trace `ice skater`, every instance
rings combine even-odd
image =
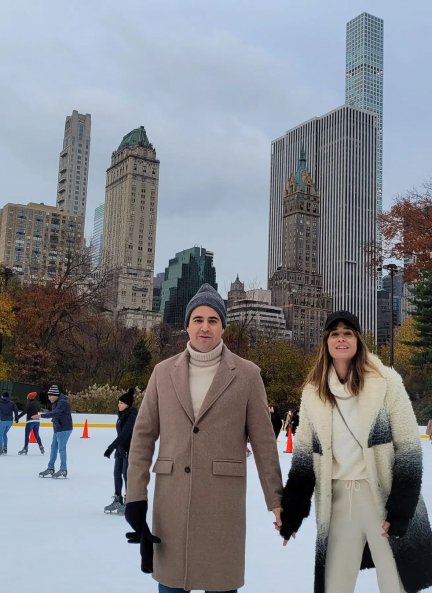
[[[7,434],[13,423],[14,417],[17,424],[19,418],[18,413],[18,409],[15,403],[10,398],[8,392],[3,392],[0,399],[0,455],[6,455],[7,451],[8,439]]]
[[[30,434],[32,430],[42,455],[45,451],[39,434],[40,422],[40,418],[39,414],[40,410],[40,404],[37,400],[37,392],[28,392],[25,410],[18,415],[19,419],[26,414],[26,422],[24,440],[24,446],[18,453],[18,455],[27,455]]]
[[[318,529],[316,547],[315,574],[315,593],[353,593],[360,568],[369,568],[375,565],[380,593],[417,592],[432,585],[432,535],[426,508],[420,493],[422,477],[422,452],[415,415],[401,378],[393,369],[384,366],[379,359],[369,352],[356,316],[346,311],[337,311],[326,319],[317,359],[306,380],[300,407],[300,420],[291,467],[282,500],[282,527],[280,531],[285,544],[299,529],[303,520],[309,513],[314,489]]]
[[[60,392],[57,385],[52,385],[49,389],[47,394],[52,406],[52,411],[40,414],[40,418],[51,418],[53,423],[53,437],[51,447],[50,457],[47,469],[39,473],[39,477],[67,478],[67,461],[66,446],[73,429],[72,417],[68,400],[66,396]],[[60,456],[60,469],[55,473],[55,463],[59,452]]]
[[[127,486],[127,479],[128,457],[133,429],[137,415],[137,409],[133,406],[134,400],[134,388],[130,388],[129,390],[118,398],[118,418],[116,424],[117,438],[109,445],[104,453],[105,457],[110,458],[113,451],[115,451],[114,460],[114,493],[113,502],[104,508],[104,513],[111,513],[124,514],[125,505],[122,494],[123,480],[126,492]]]

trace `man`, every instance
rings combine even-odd
[[[52,411],[41,414],[40,418],[52,418],[54,432],[51,447],[51,451],[47,469],[39,473],[39,477],[50,477],[54,478],[67,477],[67,463],[66,446],[73,429],[72,418],[69,403],[65,395],[61,394],[57,385],[52,385],[48,391],[48,397],[52,405]],[[55,464],[58,452],[60,455],[60,467],[59,471],[55,472]]]
[[[185,351],[157,365],[152,374],[135,424],[129,457],[126,519],[136,532],[127,534],[129,541],[141,543],[142,571],[151,573],[159,585],[159,593],[177,593],[193,589],[233,593],[244,584],[246,471],[245,451],[248,437],[251,442],[267,506],[275,514],[276,522],[280,526],[281,476],[274,434],[270,420],[265,390],[258,367],[230,352],[221,340],[226,324],[226,311],[224,301],[213,287],[205,283],[187,305],[185,319],[189,340]],[[158,456],[153,469],[156,476],[152,523],[155,536],[151,534],[146,522],[147,490],[155,444],[160,439]],[[154,550],[154,573],[153,568],[153,543],[157,544]]]
[[[8,439],[7,434],[12,425],[14,418],[16,423],[18,423],[18,410],[16,404],[9,399],[9,392],[3,392],[0,399],[0,455],[6,455],[7,451]]]

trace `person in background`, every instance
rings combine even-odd
[[[290,420],[292,430],[292,434],[295,435],[299,424],[299,414],[298,410],[293,410],[291,416],[291,422]]]
[[[67,458],[66,449],[67,443],[72,433],[73,428],[72,417],[68,400],[66,396],[60,392],[57,385],[52,385],[48,391],[48,397],[52,405],[52,411],[40,414],[40,418],[51,418],[53,423],[53,437],[51,447],[50,457],[47,469],[39,473],[39,477],[67,478]],[[55,473],[55,463],[59,452],[60,456],[60,469]]]
[[[426,430],[426,435],[428,435],[431,443],[432,445],[432,419],[429,419]]]
[[[273,428],[276,440],[277,440],[280,431],[283,423],[282,419],[276,406],[270,405],[269,408],[270,415]]]
[[[133,406],[134,400],[134,388],[130,388],[127,392],[120,396],[118,400],[118,417],[116,425],[117,437],[107,448],[103,455],[109,459],[113,451],[115,451],[114,460],[114,493],[113,502],[104,508],[104,513],[111,513],[124,514],[125,506],[122,494],[123,480],[125,487],[125,495],[127,487],[127,479],[128,457],[133,429],[137,414],[137,409]]]
[[[17,424],[18,420],[18,410],[16,404],[10,398],[8,392],[3,392],[0,399],[0,455],[6,455],[7,451],[8,439],[7,434],[13,423],[14,417]]]
[[[26,419],[24,447],[18,453],[18,455],[27,455],[28,451],[28,446],[30,434],[32,429],[41,453],[44,454],[45,452],[39,433],[40,423],[39,410],[40,412],[40,405],[37,399],[37,392],[28,392],[25,410],[18,415],[19,419],[26,414]]]
[[[291,467],[282,500],[282,526],[280,530],[285,545],[296,533],[310,510],[313,491],[317,513],[317,532],[315,571],[315,593],[353,593],[360,568],[375,566],[380,593],[417,592],[432,585],[432,534],[425,504],[421,495],[422,469],[422,451],[416,418],[401,378],[396,371],[383,365],[380,360],[369,352],[356,316],[346,311],[338,311],[327,317],[316,361],[306,380],[300,407],[300,420]]]
[[[223,343],[222,338],[227,319],[224,300],[210,284],[204,284],[186,306],[185,323],[189,339],[186,349],[179,354],[156,365],[150,379],[135,424],[129,456],[128,483],[125,518],[135,531],[126,533],[130,543],[140,543],[142,572],[151,573],[159,585],[159,593],[177,593],[194,589],[216,592],[234,592],[243,585],[245,560],[246,502],[246,441],[250,439],[268,510],[273,512],[278,524],[282,486],[278,455],[269,413],[267,399],[259,368],[231,352]],[[152,535],[147,523],[148,487],[155,444],[159,440],[157,459],[152,470],[155,476]]]

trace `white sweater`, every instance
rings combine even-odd
[[[221,360],[223,345],[222,340],[219,345],[209,352],[204,353],[193,350],[189,341],[186,345],[190,355],[189,364],[189,384],[194,414],[196,419],[198,415],[205,397],[209,389],[217,370]]]
[[[332,441],[333,463],[332,478],[342,480],[358,480],[367,479],[366,467],[363,455],[363,451],[348,430],[339,413],[336,407],[333,408],[332,429]],[[333,366],[329,375],[329,386],[332,393],[336,398],[340,410],[353,434],[358,438],[360,427],[359,408],[358,406],[359,396],[352,395],[347,388],[346,384],[341,383]]]

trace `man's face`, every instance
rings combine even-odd
[[[214,349],[220,342],[224,331],[221,320],[218,314],[215,310],[208,306],[203,305],[198,307],[193,310],[189,320],[187,330],[192,348],[197,351],[206,353]]]
[[[48,397],[51,403],[55,403],[58,399],[58,396],[49,394]]]

